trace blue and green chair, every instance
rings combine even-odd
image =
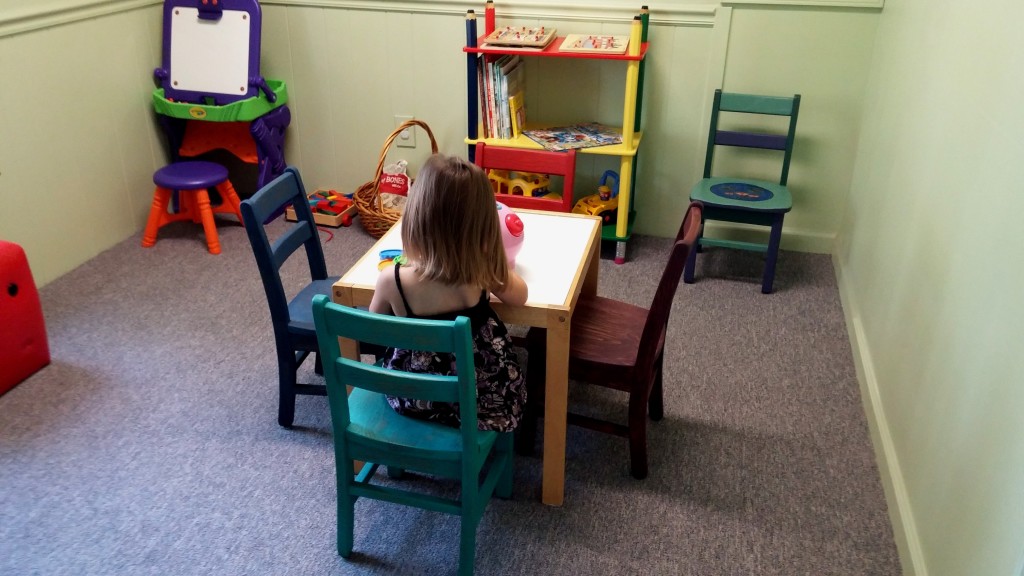
[[[337,547],[339,555],[348,558],[353,550],[354,508],[359,496],[461,516],[459,576],[473,574],[477,527],[492,494],[505,498],[512,496],[513,434],[478,430],[475,368],[470,320],[462,316],[453,321],[426,320],[381,315],[332,303],[320,294],[313,299],[313,313],[326,382],[334,435],[337,487]],[[457,376],[404,372],[341,357],[339,337],[385,346],[454,354]],[[396,487],[371,483],[380,464],[387,467],[388,475],[398,479],[406,470],[461,481],[460,496],[454,500]],[[418,399],[459,403],[461,426],[457,428],[399,415],[388,405],[385,394]],[[361,462],[361,470],[353,472]]]
[[[762,292],[767,294],[772,292],[784,217],[792,209],[792,197],[787,185],[800,103],[800,94],[789,97],[766,96],[723,92],[718,88],[714,96],[703,177],[691,190],[690,200],[700,202],[705,206],[698,249],[691,252],[684,273],[684,282],[694,283],[694,270],[697,254],[703,247],[712,246],[761,252],[766,255],[762,281]],[[726,146],[772,150],[782,153],[781,173],[778,182],[758,179],[729,176],[711,176],[716,146]],[[752,130],[736,131],[719,129],[719,123],[723,112],[789,117],[786,133],[766,133]],[[712,220],[770,227],[768,242],[764,243],[709,237],[705,235],[703,223]]]

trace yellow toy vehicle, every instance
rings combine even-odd
[[[598,193],[580,199],[575,205],[571,212],[579,214],[596,215],[600,217],[604,226],[615,222],[617,216],[618,196],[618,174],[612,170],[608,170],[602,175],[598,189]],[[614,178],[614,187],[607,185],[608,178]]]
[[[553,199],[561,199],[560,195],[549,190],[550,176],[543,174],[492,169],[488,171],[488,177],[495,194],[509,194],[530,197],[542,197]]]

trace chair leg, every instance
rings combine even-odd
[[[763,279],[762,284],[762,293],[767,294],[772,292],[777,259],[781,238],[784,215],[780,213],[772,222],[767,252]]]
[[[702,238],[704,225],[702,220],[700,229],[692,250],[689,252],[684,269],[683,279],[684,283],[690,284],[694,283],[694,276],[697,253],[701,251],[700,239]]]
[[[459,576],[472,576],[474,572],[476,540],[477,527],[480,515],[476,509],[476,504],[474,503],[469,513],[464,509],[461,521],[460,548],[459,568],[458,571]]]
[[[513,450],[513,444],[514,442],[512,433],[503,433],[498,436],[495,448],[498,457],[504,459],[504,466],[497,484],[495,488],[495,493],[499,498],[508,499],[512,497],[513,481],[513,467],[514,463]]]
[[[349,558],[353,549],[354,539],[354,511],[355,499],[348,495],[339,481],[339,486],[337,500],[337,546],[338,554],[345,558]]]
[[[664,355],[658,357],[658,359],[654,367],[655,372],[654,379],[648,403],[648,409],[650,418],[655,421],[662,420],[664,413],[663,386],[663,372],[662,367]]]
[[[643,479],[647,477],[648,473],[647,432],[646,414],[647,402],[638,394],[630,394],[628,421],[631,475],[637,479]]]
[[[202,223],[204,230],[209,252],[212,254],[221,254],[221,248],[208,193],[206,189],[198,189],[191,192],[194,197],[195,206]]]
[[[216,186],[217,190],[221,196],[223,204],[226,207],[220,211],[233,214],[238,218],[239,223],[245,225],[241,218],[240,207],[240,199],[229,179]]]
[[[147,222],[144,232],[142,242],[142,247],[152,247],[156,242],[159,228],[160,228],[164,214],[166,214],[171,195],[171,190],[158,186],[155,190],[153,200]]]
[[[516,441],[516,452],[522,456],[533,456],[537,435],[538,419],[542,415],[545,384],[544,380],[546,362],[545,335],[542,329],[534,328],[530,331],[538,330],[542,332],[531,334],[531,339],[528,343],[528,358],[526,379],[527,385],[527,402],[523,419],[518,430],[518,437]]]
[[[279,354],[278,362],[279,368],[279,412],[278,421],[280,426],[287,428],[291,428],[293,424],[295,408],[295,388],[297,377],[297,369],[294,358],[287,358],[295,353],[291,351],[285,351],[284,354]]]

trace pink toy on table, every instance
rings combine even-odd
[[[523,241],[525,237],[524,224],[517,214],[508,207],[500,202],[496,202],[503,242],[509,267],[514,268],[515,264],[515,260],[522,246]]]

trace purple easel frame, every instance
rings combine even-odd
[[[223,105],[257,96],[260,89],[272,103],[276,100],[276,96],[269,88],[260,73],[261,31],[262,20],[260,7],[257,0],[165,0],[163,18],[162,67],[155,70],[154,74],[161,83],[166,98],[185,102],[206,103],[206,99],[212,99],[214,104]],[[245,93],[210,93],[188,90],[178,90],[171,83],[171,47],[173,12],[177,8],[196,8],[200,20],[219,20],[224,10],[247,12],[250,24],[247,79],[248,83]]]

